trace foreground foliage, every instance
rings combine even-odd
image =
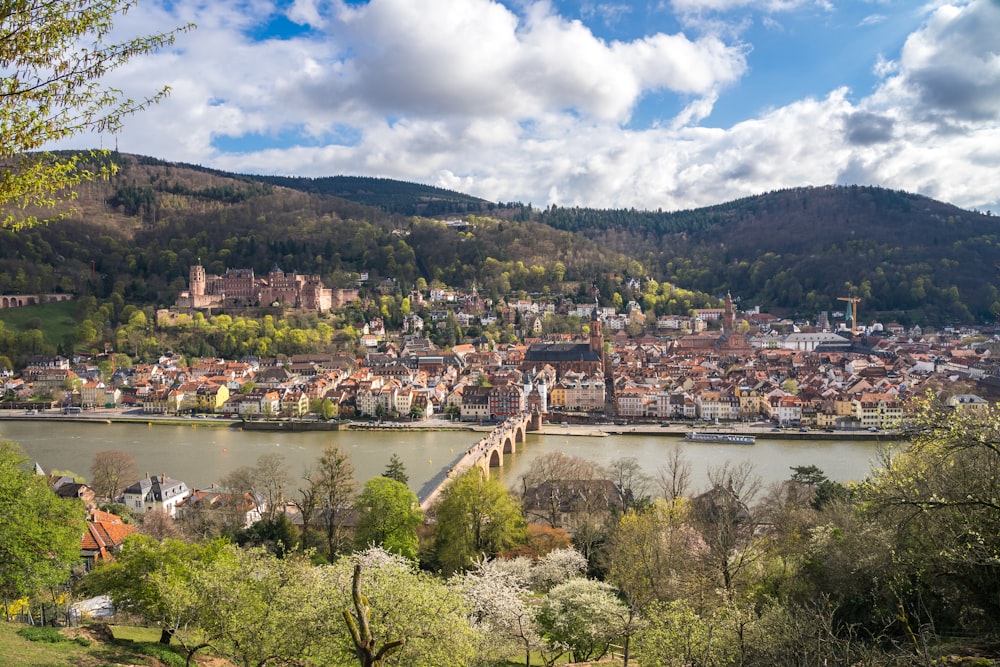
[[[159,100],[167,92],[165,88],[140,101],[124,98],[119,91],[101,82],[106,74],[138,56],[148,54],[172,43],[177,32],[164,32],[113,43],[114,20],[135,4],[135,0],[17,0],[0,6],[0,68],[0,164],[0,206],[51,207],[81,182],[114,173],[112,163],[98,159],[96,170],[87,162],[88,155],[57,155],[36,152],[45,145],[89,131],[115,132],[125,116]],[[0,227],[32,225],[38,218],[30,213],[18,217],[9,213],[0,218]]]
[[[811,466],[795,466],[786,481],[758,493],[751,469],[729,463],[710,470],[711,489],[612,512],[592,543],[593,561],[574,549],[522,550],[526,539],[520,506],[502,485],[475,470],[454,480],[434,517],[434,550],[425,549],[423,567],[386,549],[407,545],[369,515],[361,532],[386,546],[324,560],[300,544],[283,549],[241,548],[223,539],[193,544],[141,535],[129,537],[117,560],[85,576],[81,592],[109,594],[120,611],[132,613],[161,630],[161,641],[194,656],[210,651],[240,665],[401,665],[419,667],[447,664],[486,667],[509,662],[554,664],[559,658],[596,659],[613,652],[646,667],[813,665],[939,665],[942,654],[955,651],[950,637],[962,636],[968,650],[1000,639],[1000,507],[1000,418],[995,408],[979,412],[947,411],[932,396],[910,417],[911,445],[883,455],[881,465],[861,484],[841,486]],[[363,512],[414,517],[413,495],[400,483],[380,476],[362,493]],[[8,447],[0,469],[0,493],[22,488],[32,498],[22,459]],[[35,553],[31,564],[51,587],[66,576],[50,552]],[[41,580],[13,579],[24,590],[41,591]],[[323,455],[339,471],[346,462],[332,449]],[[337,494],[327,507],[342,506]]]
[[[15,444],[0,440],[0,544],[0,595],[6,600],[34,594],[65,582],[71,568],[79,560],[80,536],[84,533],[84,505],[78,500],[63,500],[50,491],[46,477],[34,474],[27,466],[28,460]]]
[[[451,482],[445,489],[435,511],[435,556],[442,570],[448,573],[471,566],[476,560],[493,557],[523,541],[525,535],[526,523],[519,503],[498,480],[482,472],[480,468],[474,467]]]

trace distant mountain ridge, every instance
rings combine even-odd
[[[923,321],[990,322],[1000,314],[996,264],[1000,256],[1000,217],[962,209],[915,194],[875,187],[827,186],[786,189],[695,210],[664,212],[549,207],[538,215],[539,221],[559,229],[581,233],[613,250],[629,252],[646,266],[659,268],[664,279],[692,289],[718,294],[729,292],[742,297],[744,306],[784,307],[800,314],[838,308],[837,296],[861,296],[863,311]]]
[[[279,176],[256,176],[251,178],[270,184],[310,193],[337,196],[360,204],[377,207],[390,213],[435,216],[441,215],[488,212],[496,207],[494,203],[468,195],[437,187],[382,178],[347,176],[311,178]]]

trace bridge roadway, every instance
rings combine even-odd
[[[539,430],[542,416],[528,412],[523,412],[500,423],[475,444],[445,473],[443,478],[428,494],[420,504],[421,508],[425,512],[437,502],[444,489],[450,482],[474,466],[478,466],[487,475],[490,468],[502,466],[504,454],[515,454],[517,443],[525,443],[527,430]]]

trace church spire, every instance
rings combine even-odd
[[[732,333],[735,329],[735,316],[733,300],[730,292],[727,292],[725,303],[725,307],[723,319],[723,331],[726,333]]]

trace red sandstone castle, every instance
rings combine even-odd
[[[324,286],[318,275],[287,274],[277,267],[273,268],[265,278],[255,277],[253,269],[227,269],[224,276],[207,274],[201,265],[192,265],[189,274],[189,290],[181,292],[176,301],[176,307],[200,309],[232,307],[233,308],[276,305],[287,308],[297,308],[322,312],[338,307],[357,295],[355,290],[333,290]],[[352,296],[346,292],[355,292]]]

